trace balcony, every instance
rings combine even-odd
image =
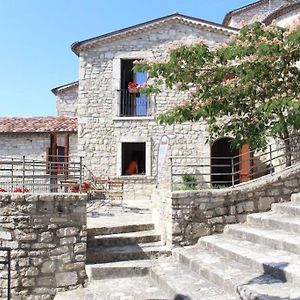
[[[151,103],[150,97],[145,94],[135,93],[129,93],[128,89],[123,89],[121,90],[120,91],[120,116],[123,117],[143,117],[152,116],[153,111]]]

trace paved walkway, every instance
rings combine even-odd
[[[54,300],[144,300],[148,299],[157,300],[167,299],[159,289],[152,281],[148,276],[140,276],[142,277],[121,278],[109,279],[105,279],[93,281],[89,284],[87,288],[79,288],[79,289],[67,292],[62,292],[57,295]]]
[[[101,200],[93,200],[89,202],[87,210],[87,227],[89,228],[110,227],[127,225],[138,224],[143,224],[152,223],[151,206],[151,200],[124,200],[122,206],[120,201],[112,201],[111,206],[107,201]]]

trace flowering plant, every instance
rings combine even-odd
[[[131,93],[139,93],[139,91],[140,85],[134,82],[129,82],[128,85],[128,92]]]
[[[87,181],[85,182],[83,182],[81,186],[81,191],[86,192],[91,188],[91,183]],[[70,186],[69,189],[70,192],[78,192],[80,190],[80,186],[78,185],[73,185],[75,186]]]
[[[129,82],[128,84],[128,88],[138,88],[139,86],[137,83],[133,82]]]
[[[23,188],[23,189],[19,187],[16,187],[13,192],[20,193],[28,193],[29,191],[29,189],[27,188]]]

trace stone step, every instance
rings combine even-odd
[[[161,290],[165,292],[169,299],[192,299],[215,300],[222,300],[226,299],[229,300],[238,299],[233,296],[225,295],[223,290],[215,286],[206,280],[198,274],[195,273],[171,258],[163,258],[155,261],[155,265],[150,269],[149,275],[155,282]]]
[[[236,239],[240,239],[267,246],[273,249],[289,251],[300,255],[300,239],[297,233],[293,233],[280,230],[269,229],[265,228],[255,227],[248,224],[233,224],[225,227],[224,232],[232,236]]]
[[[292,194],[291,197],[291,201],[294,202],[300,202],[300,193],[294,193],[296,194]]]
[[[106,247],[91,248],[87,250],[87,263],[91,264],[94,263],[102,263],[119,261],[132,260],[146,259],[153,258],[163,255],[169,255],[172,253],[168,247],[164,246],[162,242],[155,242],[153,243],[145,243],[131,244],[122,246]]]
[[[132,244],[141,243],[148,243],[160,241],[160,235],[155,232],[157,231],[152,230],[148,230],[150,231],[140,231],[125,233],[114,234],[101,236],[94,236],[89,238],[88,241],[88,248],[90,248],[100,246],[116,246]]]
[[[89,228],[87,229],[88,239],[90,239],[94,236],[115,234],[132,232],[154,230],[154,224],[148,223],[144,224],[132,224],[117,226],[97,227]]]
[[[167,298],[163,293],[154,283],[152,279],[148,276],[136,276],[134,277],[110,278],[106,279],[98,280],[91,281],[86,288],[77,288],[79,289],[63,292],[58,292],[54,299],[55,300],[122,300],[135,300],[150,300],[148,299],[157,300],[162,300]],[[40,298],[33,298],[36,299],[42,299]]]
[[[131,277],[138,276],[144,276],[148,274],[150,269],[152,265],[152,261],[147,259],[143,260],[121,261],[118,262],[87,265],[86,268],[87,273],[89,281],[94,280],[113,278]]]
[[[300,216],[300,202],[289,202],[287,203],[273,203],[272,206],[272,210],[273,212],[287,214],[293,216]]]
[[[247,223],[252,224],[255,226],[259,226],[272,229],[278,230],[282,230],[286,232],[300,233],[300,218],[295,216],[285,215],[287,214],[281,214],[273,212],[268,212],[270,213],[262,213],[252,214],[248,215],[247,219]]]
[[[275,250],[265,246],[253,243],[249,241],[238,240],[229,235],[223,234],[221,235],[216,235],[203,237],[199,239],[198,244],[199,246],[223,256],[228,259],[231,259],[249,266],[254,269],[273,276],[283,281],[286,281],[292,284],[299,285],[300,279],[300,268],[299,255],[282,250]]]
[[[300,297],[300,291],[287,282],[283,282],[276,278],[261,271],[250,269],[248,266],[205,249],[198,246],[192,246],[173,250],[173,257],[187,268],[203,277],[211,283],[215,284],[221,289],[230,294],[236,294],[237,299],[259,299],[263,300],[270,299],[299,299],[297,298],[290,298],[291,295]]]

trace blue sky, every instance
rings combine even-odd
[[[55,96],[51,93],[52,88],[74,81],[78,80],[78,57],[70,50],[70,46],[73,42],[86,39],[176,12],[220,23],[227,12],[231,10],[253,2],[252,0],[153,0],[149,1],[133,0],[129,1],[117,0],[0,0],[0,35],[1,39],[0,56],[0,101],[1,105],[0,116],[40,116],[55,115]]]

